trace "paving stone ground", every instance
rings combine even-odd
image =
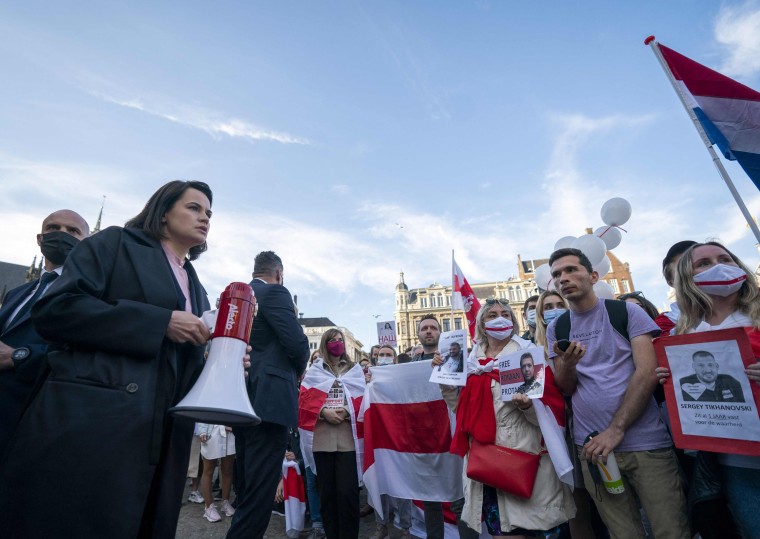
[[[197,504],[186,501],[190,491],[187,485],[183,497],[183,505],[181,511],[176,535],[176,539],[224,539],[231,522],[231,517],[222,516],[222,521],[213,524],[203,518],[203,504]],[[272,514],[269,526],[265,535],[265,539],[287,539],[285,532],[285,517]],[[361,519],[359,538],[368,539],[375,531],[375,519],[374,514]],[[390,535],[391,539],[396,539],[400,536],[398,530],[392,529]],[[305,531],[301,533],[300,539],[308,538],[309,532]],[[366,493],[362,489],[362,506],[366,500]],[[217,502],[217,509],[221,503]]]

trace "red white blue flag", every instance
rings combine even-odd
[[[760,93],[677,52],[663,45],[658,44],[659,49],[688,104],[694,111],[711,142],[719,147],[725,158],[735,160],[739,163],[756,186],[760,190]]]

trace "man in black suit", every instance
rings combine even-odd
[[[289,427],[297,427],[298,388],[297,381],[305,369],[309,354],[308,340],[298,322],[294,303],[289,292],[283,285],[283,267],[281,259],[272,251],[263,251],[255,257],[252,285],[256,297],[258,309],[253,325],[250,342],[252,349],[248,381],[248,394],[255,413],[262,419],[262,423],[254,427],[234,428],[236,447],[236,472],[239,488],[236,511],[226,539],[262,539],[268,526],[277,485],[281,476],[281,465],[287,447]]]
[[[31,307],[61,273],[63,264],[68,254],[78,242],[89,234],[89,225],[80,215],[70,210],[58,210],[43,220],[41,233],[37,235],[37,242],[44,257],[44,269],[39,280],[22,285],[7,292],[0,314],[0,411],[0,456],[3,453],[40,370],[48,345],[34,328],[30,316]]]

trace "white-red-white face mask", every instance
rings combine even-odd
[[[485,322],[485,328],[487,335],[488,335],[499,340],[504,340],[512,335],[514,325],[512,321],[503,317],[499,317]]]
[[[698,274],[693,277],[695,284],[708,295],[726,297],[738,291],[745,282],[747,278],[747,276],[742,268],[735,266],[723,264],[716,264],[716,265]]]

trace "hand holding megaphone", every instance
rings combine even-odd
[[[170,413],[188,418],[204,423],[238,426],[259,424],[260,419],[253,411],[248,397],[243,374],[244,367],[250,366],[250,358],[247,353],[252,349],[248,344],[255,311],[255,300],[252,288],[244,283],[231,283],[221,296],[206,364],[196,383],[184,399],[175,407],[170,409]],[[196,318],[197,322],[207,328],[209,317],[203,320]]]

